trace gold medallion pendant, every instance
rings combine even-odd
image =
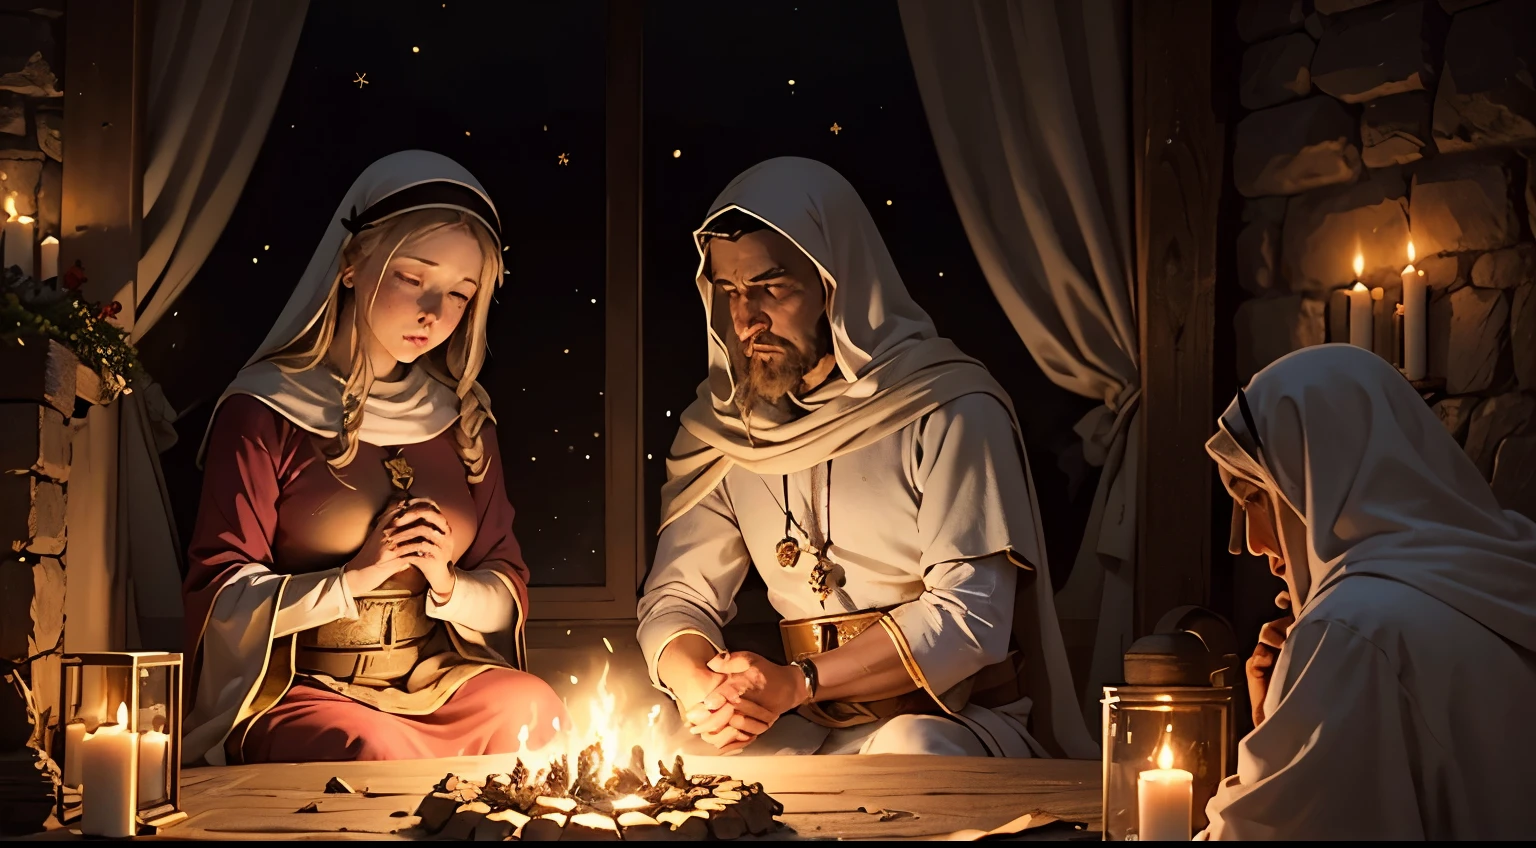
[[[402,492],[408,493],[414,479],[414,471],[403,455],[403,448],[396,451],[394,456],[384,461],[384,466],[390,474],[392,486]]]
[[[784,568],[792,568],[798,560],[801,551],[794,539],[790,537],[786,537],[776,545],[775,551],[778,563]]]

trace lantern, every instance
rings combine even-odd
[[[60,823],[77,828],[87,836],[127,837],[152,834],[187,818],[179,807],[182,674],[181,653],[128,652],[65,654],[61,663],[60,731],[55,738],[62,751],[53,758],[63,766],[55,813]]]
[[[1186,840],[1206,826],[1205,807],[1223,779],[1235,770],[1234,683],[1244,675],[1230,626],[1216,614],[1196,607],[1182,607],[1165,616],[1152,634],[1136,641],[1124,657],[1125,686],[1105,686],[1103,703],[1103,831],[1105,840]]]

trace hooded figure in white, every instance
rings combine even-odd
[[[1348,345],[1326,345],[1295,352],[1260,372],[1220,419],[1220,431],[1207,444],[1242,515],[1234,514],[1234,548],[1245,528],[1250,551],[1270,557],[1272,571],[1286,578],[1295,623],[1278,640],[1279,654],[1256,716],[1261,723],[1240,743],[1238,769],[1208,805],[1208,839],[1518,839],[1530,835],[1524,808],[1536,732],[1528,714],[1536,684],[1536,523],[1500,507],[1479,472],[1413,388],[1384,359]]]
[[[1011,402],[986,369],[941,337],[906,291],[877,228],[853,187],[831,168],[811,160],[781,157],[757,165],[736,178],[716,200],[695,238],[701,257],[697,280],[706,315],[709,375],[684,415],[668,463],[659,546],[639,609],[639,639],[655,683],[676,698],[693,730],[722,751],[744,747],[748,753],[935,753],[969,755],[1097,757],[1098,749],[1081,720],[1057,624],[1036,501]],[[754,565],[767,585],[769,600],[783,619],[787,659],[811,659],[803,666],[781,666],[747,652],[726,653],[721,628],[735,613],[735,596]],[[794,389],[777,398],[751,401],[751,358],[796,346],[794,328],[773,320],[804,298],[821,330]],[[798,694],[786,700],[765,694],[787,681]]]

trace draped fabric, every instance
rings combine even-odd
[[[919,88],[942,166],[964,227],[990,287],[1041,369],[1056,385],[1103,402],[1076,425],[1087,459],[1103,469],[1076,564],[1056,603],[1069,643],[1085,641],[1079,634],[1096,627],[1083,701],[1086,715],[1096,724],[1098,687],[1119,677],[1121,658],[1132,636],[1138,417],[1140,383],[1132,258],[1131,164],[1126,77],[1128,65],[1125,0],[959,0],[953,3],[899,0],[900,12]]]
[[[282,93],[307,10],[308,0],[155,0],[151,4],[151,37],[143,186],[142,251],[130,303],[124,303],[131,341],[138,342],[170,309],[211,252],[237,204]],[[66,602],[69,650],[103,650],[130,647],[177,649],[181,640],[180,548],[157,456],[175,442],[174,413],[157,384],[137,385],[112,406],[93,408],[74,442],[74,470],[68,505],[70,587]]]

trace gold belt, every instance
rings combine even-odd
[[[815,656],[846,644],[879,621],[889,610],[879,609],[779,622],[781,637],[787,660],[793,661]],[[802,716],[822,726],[837,728],[857,726],[901,714],[943,714],[945,710],[921,688],[892,698],[864,702],[830,701],[805,704],[799,711]]]
[[[345,682],[385,686],[391,685],[409,675],[423,657],[429,655],[428,646],[438,632],[439,622],[426,616],[425,591],[413,593],[406,590],[380,590],[356,598],[358,618],[350,620],[338,620],[297,634],[296,671],[300,673],[323,674]]]

